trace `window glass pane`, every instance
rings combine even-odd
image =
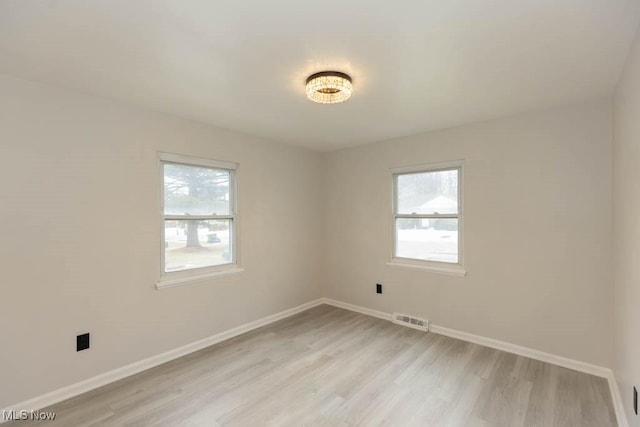
[[[232,220],[208,220],[204,221],[190,220],[165,220],[165,272],[169,272],[227,264],[233,262],[232,255]]]
[[[166,215],[180,215],[184,214],[199,215],[230,215],[230,172],[226,170],[176,164],[164,163],[164,210]]]
[[[402,174],[397,176],[397,213],[404,214],[454,214],[458,213],[458,169],[452,170]]]
[[[396,248],[395,257],[453,263],[458,263],[458,219],[446,219],[396,218]]]

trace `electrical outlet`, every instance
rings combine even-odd
[[[633,390],[633,406],[635,414],[636,415],[638,415],[638,392],[636,387],[634,385]]]
[[[88,349],[90,348],[90,335],[89,333],[85,333],[77,336],[77,352]]]
[[[377,285],[376,283],[376,293],[378,294],[382,294],[382,284],[378,283]]]

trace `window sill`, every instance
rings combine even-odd
[[[226,269],[215,271],[197,275],[171,278],[161,278],[156,284],[156,290],[192,284],[206,280],[236,275],[242,273],[245,269],[238,267],[235,267]]]
[[[451,275],[460,276],[466,276],[466,271],[460,266],[443,267],[424,265],[415,264],[398,262],[399,261],[390,261],[392,262],[387,262],[387,266],[394,268],[407,269],[411,270],[432,272]]]

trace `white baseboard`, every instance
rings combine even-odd
[[[619,427],[629,427],[629,425],[624,408],[622,399],[615,375],[615,374],[611,369],[608,378],[613,404],[617,419]]]
[[[608,379],[613,404],[619,427],[628,427],[627,421],[619,391],[613,371],[608,368],[560,356],[507,342],[469,333],[430,323],[428,331],[438,334],[477,344],[526,357],[581,372]],[[322,298],[324,303],[382,319],[391,320],[392,314],[348,303],[327,298]]]
[[[448,328],[434,324],[430,324],[430,331],[434,333],[481,345],[537,360],[559,366],[601,377],[608,378],[610,369],[605,367],[600,366],[576,360],[507,342],[465,332]]]
[[[239,335],[288,317],[324,303],[325,299],[321,298],[295,307],[245,324],[186,345],[96,376],[25,401],[16,404],[0,410],[0,414],[4,411],[36,411],[54,404],[116,381],[162,364]],[[6,421],[0,415],[0,424]]]
[[[392,314],[356,305],[332,299],[328,298],[321,298],[321,301],[326,304],[356,312],[390,321],[392,320]]]

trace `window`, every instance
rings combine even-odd
[[[169,154],[160,153],[162,200],[162,264],[161,279],[158,287],[171,286],[198,278],[203,278],[225,274],[237,270],[237,226],[236,199],[236,164]]]
[[[412,267],[460,274],[464,274],[462,264],[462,162],[396,169],[392,171],[393,181],[393,224],[392,232],[393,238],[392,261],[389,265]]]

